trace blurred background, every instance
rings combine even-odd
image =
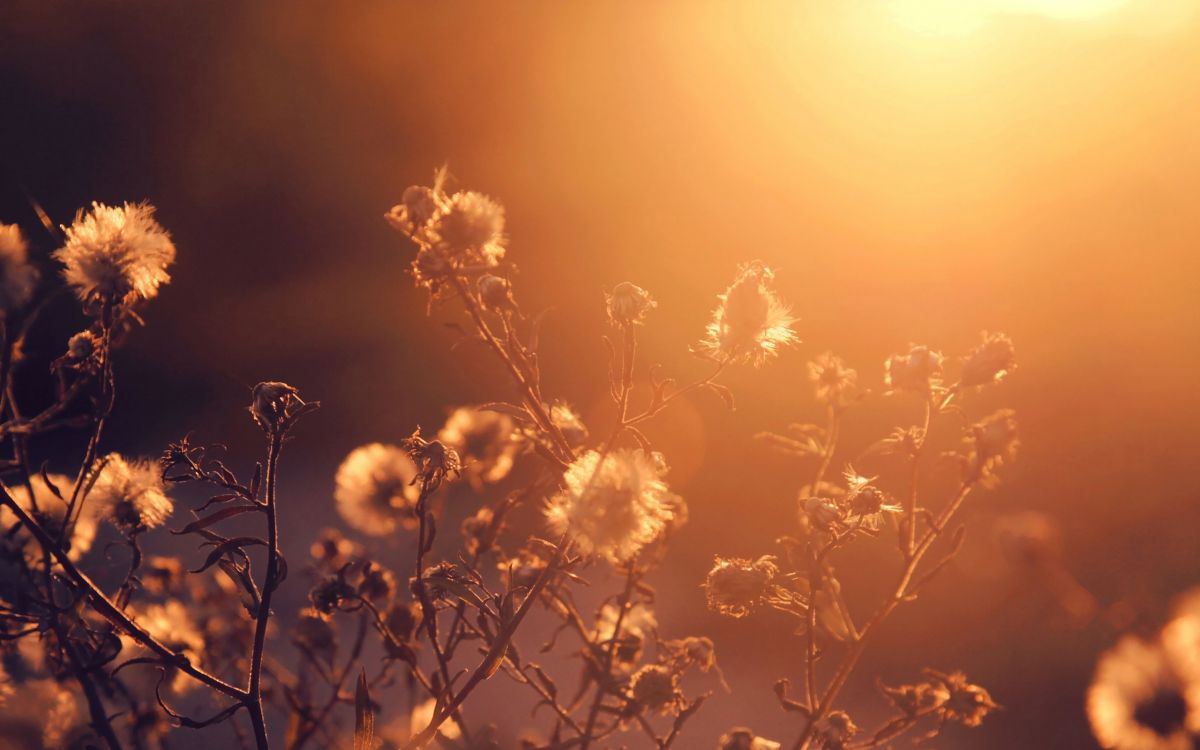
[[[970,505],[967,551],[872,646],[842,704],[866,727],[885,716],[870,676],[902,682],[926,666],[964,670],[1005,706],[976,731],[950,730],[936,745],[947,748],[1093,748],[1082,706],[1095,659],[1122,629],[1153,626],[1176,594],[1200,582],[1196,462],[1200,210],[1200,4],[1192,0],[818,0],[783,3],[180,3],[15,1],[0,6],[0,220],[20,223],[43,261],[58,241],[39,226],[31,198],[62,224],[91,201],[152,200],[180,250],[172,284],[146,310],[148,327],[133,336],[118,362],[119,397],[106,448],[152,455],[183,433],[228,444],[234,464],[251,467],[262,438],[243,411],[255,381],[282,378],[325,404],[284,454],[284,551],[299,561],[321,526],[337,522],[330,498],[335,467],[353,446],[440,425],[450,406],[512,397],[487,353],[453,343],[454,304],[432,310],[404,273],[414,251],[381,220],[403,190],[446,162],[457,184],[494,195],[506,205],[517,294],[526,310],[551,309],[542,338],[545,388],[604,422],[603,291],[626,279],[648,288],[660,303],[644,333],[643,355],[682,379],[706,373],[687,352],[739,262],[759,257],[774,266],[804,343],[761,371],[736,370],[725,379],[740,401],[734,413],[703,393],[667,414],[650,433],[673,463],[672,486],[690,501],[691,521],[655,578],[663,635],[711,634],[734,694],[700,680],[688,690],[719,690],[688,727],[680,746],[706,749],[733,723],[790,742],[798,728],[770,693],[775,678],[802,674],[801,646],[782,617],[723,620],[705,610],[699,585],[715,553],[753,557],[775,551],[773,539],[794,527],[795,493],[813,467],[767,453],[752,434],[822,418],[804,373],[807,359],[833,349],[878,393],[884,359],[914,341],[962,355],[985,329],[1012,335],[1021,367],[1004,385],[965,400],[970,418],[1012,405],[1022,424],[1022,454],[1000,487]],[[1063,564],[1097,600],[1095,616],[1071,616],[1043,581],[1005,558],[994,528],[1012,512],[1044,512],[1057,526]],[[841,563],[853,607],[866,614],[892,576],[893,544],[881,539]],[[904,398],[875,396],[847,418],[844,459],[920,413]],[[80,323],[65,304],[31,343],[30,357],[53,358]],[[524,727],[526,712],[502,709],[503,686],[489,686],[482,709],[510,733]],[[59,437],[40,446],[44,459],[70,463],[83,446]],[[280,610],[298,607],[306,593],[298,576],[281,593]],[[897,482],[896,466],[879,461],[856,468]],[[475,503],[466,493],[450,497],[446,513],[464,515]],[[952,446],[962,423],[950,417],[935,426]],[[933,505],[953,476],[927,483]],[[403,571],[400,545],[378,552]]]

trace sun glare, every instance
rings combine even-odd
[[[976,32],[1000,15],[1036,15],[1064,21],[1094,19],[1122,9],[1130,0],[897,0],[886,4],[895,22],[912,31],[935,36],[958,35]]]

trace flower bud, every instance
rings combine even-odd
[[[648,311],[656,307],[657,303],[646,290],[629,282],[622,282],[615,287],[611,293],[606,296],[608,317],[615,325],[625,325],[640,324],[644,322],[644,318]]]
[[[490,274],[485,274],[479,278],[477,285],[481,301],[486,308],[495,312],[501,312],[512,311],[516,309],[516,304],[511,293],[511,282],[504,278]]]

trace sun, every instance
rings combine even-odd
[[[914,32],[936,36],[951,36],[971,33],[980,29],[1000,15],[1035,15],[1063,21],[1084,20],[1099,17],[1121,9],[1130,0],[893,0],[885,5],[896,23]]]

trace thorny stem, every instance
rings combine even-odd
[[[859,636],[851,645],[843,658],[817,706],[808,717],[801,735],[792,746],[793,750],[807,750],[819,723],[828,713],[834,701],[860,659],[871,636],[895,609],[901,603],[910,595],[909,587],[920,563],[929,549],[959,509],[975,485],[974,480],[968,480],[963,483],[953,499],[939,514],[932,528],[928,529],[916,544],[903,569],[893,593],[884,601],[861,629]]]
[[[542,591],[556,575],[570,545],[570,538],[564,533],[557,543],[555,553],[512,617],[498,632],[487,653],[463,686],[451,699],[436,712],[429,725],[405,744],[401,750],[415,750],[426,747],[436,734],[438,729],[458,708],[478,685],[489,677],[504,658],[509,643],[523,620]]]
[[[543,430],[550,438],[559,453],[558,459],[568,464],[573,457],[573,451],[561,431],[553,422],[535,386],[492,331],[483,316],[483,312],[478,301],[470,291],[461,277],[453,273],[450,278],[476,328],[479,333],[509,371],[512,377],[522,392],[522,396],[527,406]]]
[[[255,635],[252,649],[249,682],[244,703],[250,716],[258,750],[267,750],[269,746],[262,697],[261,683],[263,660],[271,602],[274,590],[278,585],[279,567],[279,556],[276,499],[277,467],[283,436],[278,430],[270,433],[266,472],[266,508],[268,532],[267,547],[267,568],[259,607],[257,613]]]
[[[166,662],[193,678],[217,691],[240,701],[247,700],[247,692],[230,684],[192,664],[186,655],[172,650],[135,622],[109,599],[97,585],[71,561],[68,555],[28,512],[23,509],[4,488],[0,487],[3,496],[0,500],[15,514],[19,522],[30,531],[44,550],[48,551],[74,585],[81,589],[90,600],[96,611]]]

